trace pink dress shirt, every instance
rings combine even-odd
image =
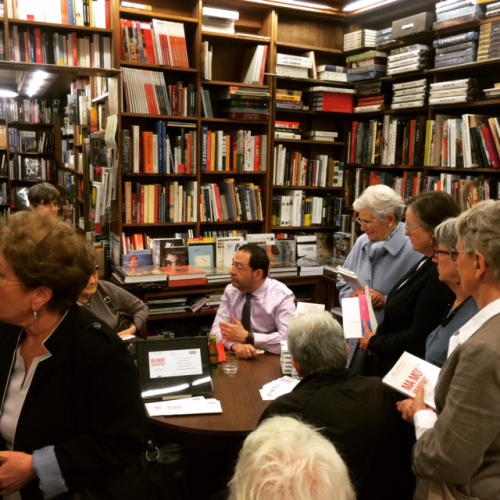
[[[267,277],[262,286],[253,293],[251,314],[251,330],[254,335],[254,344],[255,348],[277,354],[281,352],[281,341],[286,340],[289,322],[295,311],[294,294],[285,284]],[[216,334],[218,342],[222,342],[228,351],[235,342],[222,340],[219,323],[224,322],[231,323],[231,315],[241,322],[243,306],[245,302],[245,293],[239,290],[231,284],[226,287],[210,334]]]

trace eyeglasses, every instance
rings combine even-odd
[[[44,210],[58,210],[58,211],[62,209],[62,206],[57,203],[58,202],[52,201],[54,202],[46,203],[39,203],[37,206],[37,208]]]
[[[439,254],[446,255],[450,255],[451,258],[451,252],[446,250],[435,250],[434,249],[433,256],[435,259],[437,258]]]
[[[410,226],[409,226],[405,224],[404,227],[406,232],[410,232],[420,228],[422,227],[418,225]]]
[[[465,252],[459,252],[455,250],[456,251],[450,251],[449,254],[452,261],[457,262],[459,254]]]
[[[13,281],[7,280],[1,273],[0,276],[0,286],[9,285],[22,285],[23,283],[19,281]]]
[[[355,220],[362,226],[370,227],[373,223],[377,221],[377,219],[371,221],[367,221],[361,220],[358,216]]]

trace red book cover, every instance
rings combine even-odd
[[[164,272],[168,275],[169,281],[173,281],[197,279],[206,279],[206,272],[203,270],[190,265],[185,265],[181,266],[160,267],[160,270]]]
[[[105,21],[106,29],[110,29],[111,28],[110,7],[110,0],[105,0]]]
[[[61,20],[63,25],[69,25],[68,5],[68,0],[61,0]]]
[[[409,167],[414,165],[414,160],[415,138],[415,128],[416,120],[410,120],[409,140],[408,143],[408,163]]]
[[[72,36],[72,49],[73,55],[72,53],[73,61],[73,66],[78,66],[79,61],[78,50],[78,43],[77,36],[76,32],[72,32],[71,36]]]
[[[205,278],[198,278],[196,279],[189,279],[174,281],[170,281],[169,279],[168,286],[169,288],[184,287],[188,287],[206,285],[207,283],[207,279]]]
[[[267,114],[254,113],[232,112],[223,113],[224,117],[229,119],[236,120],[246,121],[259,122],[268,122],[269,115]]]
[[[277,120],[275,122],[275,127],[279,128],[298,129],[299,129],[300,123],[298,122],[294,122]]]
[[[143,173],[153,173],[153,153],[154,155],[153,146],[153,132],[149,131],[141,131],[142,141],[142,169]]]
[[[34,28],[34,32],[35,52],[35,62],[40,64],[43,63],[42,39],[41,29],[39,28]]]
[[[145,216],[145,189],[144,185],[140,185],[140,206],[139,204],[140,211],[140,218],[139,222],[140,224],[144,224]]]
[[[147,23],[143,23],[136,21],[136,28],[141,29],[143,36],[143,42],[145,46],[147,58],[149,64],[156,64],[156,58],[154,48],[154,44],[151,26]]]
[[[350,152],[349,164],[355,164],[356,146],[357,128],[358,122],[353,120],[352,125],[351,139]]]
[[[260,171],[260,165],[261,145],[261,137],[260,135],[256,135],[254,139],[254,171]]]
[[[187,133],[185,139],[185,173],[187,174],[191,174],[192,172],[192,162],[191,155],[192,141],[192,137],[191,133]]]
[[[500,168],[500,158],[497,150],[496,149],[491,131],[488,125],[482,122],[479,126],[484,142],[486,148],[488,152],[491,162],[493,168]]]
[[[260,70],[259,79],[259,84],[261,85],[263,84],[265,71],[267,57],[268,47],[267,45],[264,45],[264,48],[262,58],[262,62]]]
[[[220,195],[219,188],[215,183],[213,186],[216,203],[219,221],[223,221],[224,220]]]

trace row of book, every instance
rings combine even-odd
[[[202,126],[201,130],[202,136],[202,145],[201,168],[202,172],[217,171],[236,171],[240,172],[247,171],[258,172],[267,170],[267,134],[253,134],[251,130],[239,129],[235,131],[228,132],[221,130],[210,131],[207,126]]]
[[[9,203],[9,195],[8,197],[9,192],[9,188],[7,183],[6,182],[2,182],[1,184],[0,182],[0,205],[8,205]]]
[[[500,22],[496,21],[488,24],[481,25],[479,35],[479,44],[477,54],[477,61],[483,61],[500,57]]]
[[[273,185],[277,186],[320,187],[342,187],[343,164],[327,155],[321,154],[314,155],[314,158],[308,158],[298,151],[290,151],[280,143],[274,149]]]
[[[186,86],[180,81],[175,84],[169,85],[166,84],[163,72],[145,70],[129,68],[123,68],[124,111],[126,112],[155,115],[190,116],[196,116],[196,93],[194,84],[189,84]]]
[[[350,33],[344,34],[343,52],[347,52],[364,48],[370,48],[376,46],[377,38],[377,32],[374,30],[366,29],[362,29]]]
[[[348,66],[347,75],[347,82],[354,82],[384,77],[387,73],[388,61],[387,54],[388,53],[376,50],[372,50],[362,53],[347,57],[346,62]]]
[[[338,137],[338,132],[322,130],[318,130],[302,131],[300,127],[300,122],[296,122],[281,120],[275,120],[275,125],[274,129],[275,133],[275,139],[288,139],[301,140],[303,135],[306,139],[321,142],[333,143]]]
[[[197,170],[196,152],[197,136],[197,130],[189,130],[196,125],[189,123],[157,121],[153,126],[153,130],[144,130],[138,125],[133,125],[128,129],[122,129],[122,173],[167,174],[196,174]]]
[[[420,172],[406,170],[402,172],[382,171],[371,171],[363,169],[356,169],[346,172],[346,183],[345,200],[346,204],[350,204],[363,193],[368,186],[382,184],[390,186],[404,199],[408,199],[422,192],[435,190],[444,191],[451,195],[464,211],[480,201],[499,198],[500,193],[498,180],[487,176],[469,175],[462,175],[444,172],[434,175],[425,176]]]
[[[443,0],[443,1],[436,3],[436,20],[433,25],[433,29],[434,31],[461,24],[484,19],[484,13],[482,7],[477,0]]]
[[[111,27],[110,13],[110,0],[62,0],[54,2],[53,0],[38,0],[34,2],[30,0],[6,0],[9,17],[20,20],[42,22],[53,24],[59,24],[75,26],[84,26],[108,29]]]
[[[16,153],[9,159],[9,178],[12,180],[39,181],[57,181],[57,166],[55,160],[52,158],[42,158],[22,155]]]
[[[61,33],[39,28],[21,28],[15,25],[10,28],[10,61],[45,64],[54,64],[60,66],[88,67],[110,69],[112,68],[112,60],[111,37],[96,33],[91,36],[80,36],[76,32],[66,33]]]
[[[441,68],[474,62],[477,60],[478,52],[478,33],[475,31],[471,31],[463,34],[459,37],[455,36],[447,37],[440,40],[439,46],[436,47],[435,52],[435,68]]]
[[[197,222],[198,204],[198,186],[197,181],[188,181],[180,182],[174,181],[166,183],[142,184],[137,182],[125,181],[124,186],[124,195],[123,220],[125,224],[147,224],[193,222]]]
[[[276,91],[275,97],[276,109],[306,109],[302,100],[302,90],[278,89]]]
[[[50,101],[46,100],[24,98],[20,99],[6,98],[0,98],[0,118],[6,119],[10,122],[29,123],[37,123],[54,124],[54,107],[59,108],[59,100]]]
[[[263,221],[263,216],[261,187],[251,183],[242,183],[236,184],[234,179],[227,179],[218,183],[205,183],[201,185],[200,214],[200,218],[201,222],[242,221]]]
[[[271,209],[271,226],[277,226],[288,227],[326,226],[330,227],[339,225],[340,218],[343,205],[343,199],[328,194],[323,196],[314,196],[306,194],[303,190],[284,191],[284,194],[273,195]]]
[[[387,60],[387,75],[396,75],[410,72],[419,71],[432,67],[432,47],[428,45],[417,44],[406,46],[391,50]]]
[[[30,153],[54,153],[55,149],[55,139],[53,130],[42,132],[23,130],[19,130],[14,127],[9,127],[8,130],[9,149],[11,152]]]
[[[150,22],[143,22],[132,20],[120,19],[121,31],[121,57],[123,61],[145,63],[149,64],[189,68],[189,60],[186,42],[184,23],[155,19]]]
[[[306,93],[306,97],[309,108],[315,111],[319,111],[341,113],[353,113],[355,89],[318,86],[314,86],[303,89],[303,92]]]

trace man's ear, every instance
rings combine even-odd
[[[262,280],[264,275],[262,269],[258,269],[253,272],[254,274],[254,278],[257,280]]]
[[[297,362],[292,356],[291,361],[293,367],[297,372],[300,378],[301,377],[302,379],[303,375],[303,371],[298,362]]]

